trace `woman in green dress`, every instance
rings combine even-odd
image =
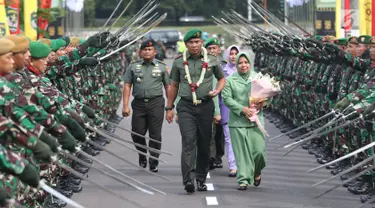
[[[248,118],[254,114],[253,110],[249,108],[249,94],[251,91],[251,81],[258,76],[257,72],[251,69],[250,58],[248,54],[242,52],[237,55],[236,62],[237,72],[227,78],[225,87],[222,92],[223,99],[226,106],[230,109],[229,122],[230,135],[237,167],[237,181],[239,185],[238,190],[246,190],[249,185],[259,186],[261,181],[261,171],[266,166],[264,133],[258,128],[256,122],[251,122]],[[258,116],[260,123],[264,126],[263,114],[262,109],[267,103],[264,101],[257,104],[256,107],[259,111]]]

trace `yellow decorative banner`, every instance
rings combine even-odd
[[[37,16],[38,0],[25,0],[24,3],[24,35],[28,37],[32,40],[34,41],[37,40]]]
[[[2,37],[6,35],[10,34],[9,31],[7,16],[6,15],[5,0],[0,0],[0,37]]]
[[[372,0],[360,0],[358,1],[359,5],[358,4],[359,8],[360,23],[359,27],[360,31],[360,35],[371,35],[372,33]]]

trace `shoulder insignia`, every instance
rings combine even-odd
[[[165,61],[163,61],[156,59],[158,63],[160,63],[164,65],[167,65]]]
[[[175,58],[175,60],[182,57],[182,54],[179,55]]]
[[[129,64],[134,64],[140,61],[133,61]]]

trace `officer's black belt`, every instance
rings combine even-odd
[[[193,100],[191,98],[185,97],[181,97],[181,101],[182,99],[183,101],[193,103]],[[197,99],[202,101],[201,102],[201,103],[205,103],[213,100],[211,99]]]
[[[150,98],[135,98],[135,100],[147,103],[155,99],[163,97],[161,94],[160,96],[158,96]]]

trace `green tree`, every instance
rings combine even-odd
[[[95,22],[96,10],[95,12],[96,5],[96,1],[94,0],[85,0],[84,3],[84,18],[85,24],[84,22],[85,27],[90,27],[94,26]]]

